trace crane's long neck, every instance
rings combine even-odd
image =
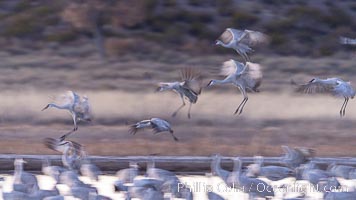
[[[217,80],[215,79],[211,80],[210,86],[211,85],[221,85],[229,83],[232,83],[232,81],[230,77],[228,77],[222,80]]]
[[[221,165],[221,158],[219,157],[215,157],[217,158],[214,158],[212,165],[212,169],[214,173],[215,173],[219,176],[221,176],[221,175],[220,171],[222,170]]]
[[[69,109],[65,106],[61,106],[54,103],[50,103],[49,105],[48,103],[48,107],[53,107],[59,109]]]
[[[16,162],[15,165],[14,179],[14,183],[19,183],[21,182],[21,178],[23,170],[23,166],[22,162]]]
[[[240,159],[235,159],[234,162],[233,172],[237,173],[238,177],[240,177],[241,173],[241,163]]]
[[[63,153],[62,158],[62,162],[66,164],[63,165],[68,165],[66,166],[70,169],[73,169],[73,162],[75,159],[73,155],[71,155],[71,151],[70,147],[65,147]]]
[[[230,45],[226,44],[222,42],[220,42],[219,45],[220,45],[227,48],[231,48]]]

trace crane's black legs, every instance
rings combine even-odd
[[[239,111],[239,116],[241,114],[245,105],[248,100],[248,97],[245,97],[238,107],[234,113],[235,114],[237,114]]]
[[[74,129],[60,137],[60,141],[61,141],[65,140],[68,136],[78,130],[78,126],[75,126]]]
[[[172,117],[175,117],[180,110],[185,106],[185,103],[183,97],[181,97],[182,99],[182,104],[172,115]]]
[[[191,113],[190,115],[192,104],[190,101],[188,112],[188,117],[190,120],[191,117]]]
[[[347,104],[348,104],[349,98],[347,97],[346,96],[343,104],[340,110],[340,117],[341,117],[345,116]]]

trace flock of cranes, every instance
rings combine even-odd
[[[276,195],[270,183],[291,177],[297,180],[306,180],[314,186],[321,185],[325,188],[339,188],[340,184],[336,178],[351,179],[356,179],[356,168],[350,166],[338,165],[334,163],[325,170],[319,168],[312,160],[313,150],[302,148],[291,148],[283,145],[285,156],[281,158],[281,166],[272,165],[264,166],[263,157],[255,157],[255,163],[244,168],[241,159],[237,157],[233,159],[234,166],[232,172],[221,168],[221,158],[218,154],[212,158],[211,169],[212,175],[218,176],[228,187],[243,189],[242,192],[247,193],[250,199],[261,198],[272,198]],[[227,28],[216,41],[216,45],[234,49],[244,59],[244,63],[232,59],[222,63],[221,74],[226,77],[221,80],[212,80],[204,87],[200,71],[193,68],[185,68],[181,70],[181,81],[167,82],[158,83],[157,92],[170,90],[176,92],[182,100],[182,105],[173,112],[172,117],[176,116],[179,111],[189,102],[187,118],[191,118],[191,108],[198,100],[203,88],[208,88],[215,85],[231,84],[237,87],[243,95],[243,99],[233,114],[241,114],[248,100],[247,92],[258,92],[263,76],[260,64],[251,62],[248,53],[253,52],[252,46],[268,42],[268,36],[256,31]],[[48,160],[43,160],[42,173],[53,178],[57,184],[65,184],[70,188],[67,195],[86,200],[111,199],[104,196],[99,195],[96,188],[81,181],[78,172],[94,181],[98,181],[102,171],[90,161],[83,147],[77,142],[66,140],[68,136],[78,130],[78,121],[93,121],[88,97],[79,95],[72,91],[68,92],[56,98],[42,109],[55,108],[69,111],[73,120],[74,128],[58,139],[48,138],[44,140],[45,146],[62,154],[62,161],[63,167],[57,166],[52,166]],[[183,184],[177,176],[172,172],[155,167],[154,160],[147,164],[147,169],[144,177],[140,177],[140,171],[137,163],[131,163],[129,168],[117,171],[118,180],[114,183],[115,190],[124,193],[126,199],[137,198],[147,200],[156,200],[165,199],[165,194],[170,194],[172,198],[194,199],[189,186]],[[3,193],[3,199],[61,200],[65,198],[55,186],[52,190],[41,190],[38,186],[36,176],[23,170],[24,159],[15,159],[15,167],[13,187],[13,192]],[[298,84],[293,81],[297,92],[309,94],[314,93],[326,93],[344,99],[339,115],[344,117],[349,99],[355,97],[355,91],[350,83],[337,78],[329,78],[325,79],[315,78],[308,83]],[[168,121],[156,117],[140,121],[130,126],[129,133],[135,135],[137,131],[148,128],[152,129],[154,134],[165,132],[170,134],[175,141],[179,141]],[[324,194],[324,199],[333,199],[352,200],[356,199],[356,192],[335,192],[331,190],[321,190]],[[218,200],[223,198],[210,190],[207,194],[208,199]],[[341,37],[340,42],[347,44],[354,44],[354,40]],[[300,194],[300,197],[282,199],[303,199],[307,194]],[[262,191],[258,190],[258,185],[264,185],[266,189]],[[258,178],[263,176],[267,181]]]
[[[203,198],[195,198],[194,192],[205,193],[207,200],[224,200],[223,194],[225,190],[220,188],[230,188],[252,200],[257,199],[299,200],[304,199],[320,199],[313,196],[316,191],[324,200],[356,200],[356,190],[344,182],[356,180],[356,167],[334,163],[330,163],[327,167],[318,165],[314,160],[314,150],[301,147],[292,148],[287,146],[281,146],[285,154],[278,158],[279,165],[265,164],[263,156],[254,156],[254,163],[247,165],[238,157],[232,158],[233,166],[232,171],[222,168],[222,156],[218,154],[211,157],[210,173],[205,173],[208,184],[202,188],[195,188],[194,183],[188,183],[173,172],[156,167],[154,159],[129,163],[129,168],[121,169],[116,172],[116,180],[111,183],[111,190],[121,195],[122,199],[162,200],[181,199],[190,200]],[[85,152],[84,148],[79,144],[73,141],[47,138],[45,144],[50,148],[62,154],[62,166],[51,165],[47,159],[43,159],[42,170],[43,175],[50,177],[54,182],[53,188],[45,190],[39,187],[39,181],[36,175],[25,171],[23,166],[26,162],[22,159],[15,159],[14,163],[15,169],[13,173],[12,192],[2,192],[3,200],[62,200],[72,197],[83,200],[110,200],[111,198],[105,195],[99,194],[98,190],[92,183],[100,183],[102,172],[95,164],[91,163]],[[212,175],[217,178],[219,187],[213,187],[211,179]],[[82,182],[80,176],[88,177],[90,183]],[[59,185],[65,185],[68,190],[64,190]]]
[[[221,67],[221,74],[226,77],[221,80],[211,80],[206,87],[207,88],[214,85],[231,84],[237,87],[243,95],[243,99],[233,114],[241,114],[248,100],[247,92],[258,92],[258,89],[261,84],[263,75],[260,64],[250,62],[249,53],[254,52],[251,47],[259,44],[268,43],[269,39],[267,35],[257,31],[245,30],[240,30],[231,28],[227,28],[216,41],[215,45],[220,45],[224,47],[234,49],[244,59],[244,63],[232,59],[225,61]],[[199,70],[192,68],[183,68],[181,71],[181,81],[167,82],[160,82],[156,91],[160,92],[169,90],[173,91],[179,95],[182,101],[182,105],[178,109],[173,112],[172,117],[175,117],[180,110],[186,105],[185,99],[189,100],[188,118],[191,118],[191,105],[197,103],[199,95],[204,87],[202,77]],[[296,92],[309,94],[318,93],[330,94],[339,98],[345,98],[340,111],[341,118],[346,114],[346,109],[349,99],[355,97],[355,91],[351,84],[339,78],[328,78],[326,79],[314,78],[307,83],[301,84],[297,84],[292,79],[292,84],[296,86]],[[91,121],[91,110],[87,96],[82,97],[72,91],[68,92],[56,98],[56,102],[49,103],[43,110],[52,107],[54,108],[68,110],[72,116],[74,127],[71,131],[63,135],[60,139],[63,140],[72,133],[78,130],[77,122],[81,120],[84,121]],[[170,124],[166,120],[158,118],[153,118],[140,121],[130,126],[129,132],[134,135],[138,130],[146,128],[152,128],[155,134],[161,132],[166,132],[170,133],[175,141],[179,139],[174,135]],[[354,40],[349,38],[341,37],[339,41],[343,44],[354,44]]]

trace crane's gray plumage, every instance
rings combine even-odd
[[[242,56],[245,61],[250,61],[250,59],[247,53],[249,53],[253,51],[253,49],[249,46],[254,46],[258,44],[265,43],[269,42],[268,36],[262,33],[257,31],[245,30],[240,30],[231,28],[227,28],[216,41],[215,45],[220,45],[227,48],[231,48],[235,50],[238,54]]]
[[[344,102],[340,110],[340,115],[341,117],[345,115],[345,111],[347,106],[347,104],[350,98],[353,99],[356,93],[350,82],[343,81],[342,79],[336,78],[326,78],[328,79],[313,78],[312,80],[305,84],[298,85],[296,91],[302,93],[310,94],[317,93],[323,93],[330,94],[336,97],[340,98],[344,98]]]
[[[148,120],[143,120],[134,124],[130,126],[129,133],[134,135],[140,129],[149,128],[153,129],[154,134],[155,134],[166,131],[170,133],[175,141],[178,141],[178,138],[172,133],[174,132],[172,129],[170,124],[166,121],[162,119],[158,118],[152,118]]]
[[[75,186],[88,186],[79,179],[79,175],[75,172],[69,170],[62,173],[61,172],[60,179],[60,183],[64,184],[70,187]]]
[[[324,194],[324,200],[355,200],[356,198],[356,192],[354,191],[350,192],[329,192]]]
[[[255,159],[255,164],[252,164],[248,166],[248,174],[252,174],[254,176],[262,176],[268,178],[269,180],[276,181],[281,180],[285,178],[290,177],[294,175],[294,171],[291,169],[286,167],[278,166],[272,166],[274,165],[267,166],[263,166],[263,157],[261,156],[256,156]]]
[[[87,155],[86,151],[82,150],[82,154],[81,152],[82,157],[80,169],[81,174],[88,177],[93,181],[99,181],[99,175],[103,174],[102,173],[100,169],[94,164],[92,163]]]
[[[58,195],[56,196],[46,197],[42,200],[64,200],[64,196],[60,195]]]
[[[216,176],[219,176],[227,185],[227,180],[230,173],[230,172],[221,168],[221,155],[218,154],[212,157],[211,168],[211,173]]]
[[[62,167],[58,166],[52,166],[50,165],[50,161],[48,159],[44,159],[42,165],[42,173],[53,178],[56,182],[57,183],[59,183],[59,177],[62,172],[66,171],[66,169]]]
[[[299,147],[293,148],[286,146],[282,146],[282,148],[285,154],[281,159],[281,163],[287,166],[287,167],[294,168],[299,167],[300,165],[305,163],[309,161],[312,156],[313,158],[315,151],[312,149],[303,147]]]
[[[224,198],[217,194],[217,193],[209,191],[207,195],[208,195],[208,200],[224,200]]]
[[[309,181],[312,184],[316,186],[320,181],[326,180],[332,177],[332,175],[331,173],[324,170],[318,169],[313,162],[311,162],[309,163],[304,165],[304,169],[302,173],[302,179],[305,180]]]
[[[234,159],[234,168],[233,172],[229,175],[228,180],[228,181],[232,187],[241,189],[248,194],[253,197],[257,196],[265,198],[268,197],[272,197],[274,196],[274,192],[272,187],[265,182],[259,179],[248,177],[242,171],[242,162],[239,157],[235,158]],[[264,190],[260,190],[259,187],[261,187],[265,188]]]
[[[157,91],[162,91],[171,90],[175,92],[180,96],[182,101],[182,105],[172,114],[173,118],[178,113],[180,109],[182,109],[185,105],[184,97],[186,97],[190,103],[188,113],[188,118],[192,117],[191,116],[190,113],[192,104],[195,104],[197,101],[202,89],[202,79],[199,71],[196,70],[192,68],[183,68],[181,71],[181,77],[182,81],[180,82],[160,82]]]
[[[118,178],[114,183],[115,191],[127,191],[128,189],[127,183],[133,183],[135,177],[137,177],[139,173],[139,167],[137,163],[131,162],[129,163],[130,167],[125,169],[122,169],[116,172],[116,177]]]
[[[47,104],[47,106],[42,109],[42,111],[52,107],[59,109],[69,110],[73,120],[74,126],[73,130],[67,133],[61,137],[61,140],[63,140],[72,133],[77,130],[78,130],[77,122],[81,120],[86,121],[91,121],[92,116],[88,97],[84,96],[82,97],[80,96],[76,93],[72,91],[67,91],[66,93],[61,95],[56,98],[55,97],[55,102]]]
[[[258,92],[258,87],[260,86],[262,79],[262,74],[261,67],[259,64],[248,62],[244,64],[237,61],[231,59],[231,60],[224,62],[221,71],[221,75],[227,76],[222,80],[211,80],[208,85],[208,86],[224,84],[232,84],[239,88],[240,92],[243,94],[244,98],[236,110],[234,114],[241,114],[245,105],[248,100],[247,91]]]
[[[64,196],[60,195],[55,196],[46,197],[42,200],[64,200]]]
[[[40,189],[39,188],[36,176],[28,172],[23,171],[23,163],[25,163],[26,162],[22,159],[15,159],[14,164],[15,168],[14,175],[13,189],[14,191],[23,192],[29,194],[31,194],[36,192]]]
[[[146,178],[135,178],[133,182],[128,187],[126,195],[126,199],[136,198],[148,200],[157,200],[161,199],[163,200],[163,196],[162,187],[164,183],[163,181],[158,179],[149,177],[144,177]]]
[[[335,163],[331,163],[333,164],[329,165],[327,170],[335,176],[337,177],[341,177],[345,179],[350,179],[350,175],[355,172],[356,172],[356,168],[352,166],[342,165],[338,165]]]
[[[155,190],[154,188],[150,187],[135,187],[135,186],[129,188],[129,194],[130,198],[138,198],[144,200],[164,200],[164,194],[163,192],[159,190]]]
[[[125,183],[132,183],[135,177],[138,176],[139,171],[137,163],[130,162],[132,163],[129,164],[130,168],[122,169],[116,172],[116,176],[117,178]]]
[[[173,172],[155,167],[155,164],[153,160],[152,162],[148,163],[147,166],[146,175],[150,178],[156,179],[162,181],[162,185],[161,190],[164,192],[170,193],[174,196],[180,198],[182,194],[180,193],[179,188],[179,184],[181,184],[181,183],[178,177]]]

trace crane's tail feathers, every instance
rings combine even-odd
[[[161,92],[162,91],[162,87],[160,86],[158,86],[155,90],[154,92]]]
[[[131,135],[135,135],[137,133],[138,129],[136,126],[136,124],[132,125],[131,125],[129,129],[129,132]]]
[[[56,147],[58,144],[58,140],[57,140],[53,138],[45,138],[43,141],[44,145],[48,148],[52,150],[53,150],[57,151]]]
[[[299,84],[294,81],[296,80],[292,79],[291,78],[290,84],[293,85],[298,86]]]

